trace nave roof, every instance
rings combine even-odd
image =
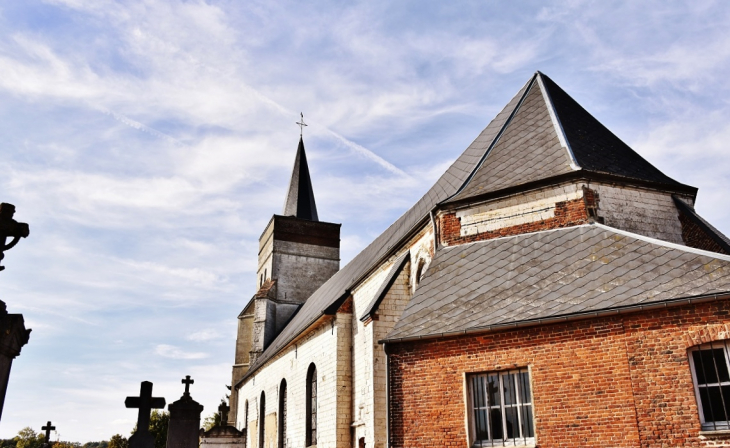
[[[316,291],[310,297],[289,323],[249,369],[244,380],[252,375],[263,365],[324,315],[333,314],[355,286],[375,268],[387,260],[404,241],[428,221],[430,213],[438,204],[473,200],[485,194],[498,195],[515,189],[530,188],[540,182],[547,182],[598,175],[620,181],[627,180],[670,190],[694,193],[696,189],[674,181],[647,162],[610,132],[545,75],[537,71],[530,79],[417,203],[407,211],[352,260]]]

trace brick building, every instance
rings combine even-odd
[[[434,185],[413,207],[343,268],[339,269],[339,225],[319,221],[302,141],[298,151],[284,213],[273,217],[261,239],[256,293],[240,315],[229,422],[245,433],[249,447],[584,446],[718,446],[730,441],[730,310],[730,241],[696,213],[693,207],[697,190],[665,176],[605,128],[550,79],[538,71]]]

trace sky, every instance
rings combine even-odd
[[[6,254],[0,280],[0,296],[11,313],[23,313],[31,339],[14,362],[0,428],[0,438],[11,438],[26,425],[38,430],[50,419],[58,429],[52,438],[81,442],[107,440],[115,434],[129,435],[137,413],[124,407],[124,397],[138,394],[140,381],[153,381],[154,394],[175,402],[183,393],[182,377],[192,375],[191,396],[205,406],[203,417],[213,414],[230,385],[238,313],[255,291],[258,238],[273,213],[281,213],[299,137],[299,113],[305,113],[304,137],[320,220],[342,223],[342,266],[412,205],[538,69],[549,76],[611,130],[671,178],[698,187],[697,212],[729,235],[730,143],[730,3],[721,1],[395,1],[324,1],[28,0],[0,2],[0,201],[17,205],[16,219],[30,224],[31,235]]]

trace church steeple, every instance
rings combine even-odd
[[[305,151],[302,137],[300,137],[298,148],[284,207],[283,216],[291,216],[312,221],[319,221]]]

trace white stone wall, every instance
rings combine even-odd
[[[266,396],[266,415],[278,414],[279,390],[282,378],[287,380],[287,434],[286,447],[305,447],[306,379],[309,364],[314,363],[317,368],[318,398],[317,402],[318,430],[317,446],[322,448],[349,447],[349,428],[346,428],[348,437],[340,437],[342,422],[350,420],[350,402],[349,377],[346,372],[350,363],[351,315],[339,314],[323,323],[267,363],[242,385],[238,393],[238,405],[240,410],[236,424],[239,429],[248,427],[248,447],[257,448],[258,442],[259,396],[263,390]],[[264,446],[268,448],[277,448],[278,439],[274,435],[278,434],[278,427],[272,431],[268,426],[265,432],[267,436]],[[249,404],[248,422],[244,422],[244,404],[247,399]],[[267,424],[276,426],[277,418],[266,418]]]
[[[421,259],[428,265],[433,255],[433,231],[429,223],[416,236],[359,284],[352,292],[353,314],[339,313],[328,321],[311,330],[293,345],[268,362],[239,389],[237,429],[248,427],[248,447],[258,448],[259,397],[262,390],[266,392],[266,448],[276,448],[278,429],[270,427],[277,424],[279,387],[283,377],[287,382],[287,447],[304,447],[305,437],[306,376],[310,363],[316,363],[318,376],[318,447],[333,447],[342,448],[356,446],[360,437],[365,437],[367,447],[385,448],[387,426],[385,353],[379,342],[394,326],[411,296],[416,277],[416,269]],[[376,294],[396,260],[408,250],[411,254],[411,259],[381,303],[377,311],[378,319],[365,326],[359,319]],[[248,423],[244,423],[245,400],[249,403]]]
[[[674,243],[683,244],[681,225],[678,216],[678,211],[670,195],[672,194],[637,188],[622,187],[591,183],[588,187],[598,192],[599,200],[598,215],[604,218],[605,225]]]
[[[603,219],[606,225],[639,234],[679,244],[684,244],[677,210],[670,193],[652,190],[590,182],[580,182],[523,193],[505,198],[496,199],[486,203],[456,211],[456,215],[461,224],[461,236],[471,235],[543,220],[554,217],[556,203],[584,198],[584,188],[595,190],[598,195],[598,206],[597,215]],[[687,197],[688,204],[693,202],[691,198]]]
[[[366,447],[386,448],[387,444],[386,420],[387,416],[385,378],[385,356],[382,345],[378,343],[394,326],[411,296],[411,279],[415,278],[418,261],[422,259],[429,263],[433,253],[433,233],[430,223],[414,237],[399,251],[372,273],[353,290],[353,304],[354,308],[352,324],[353,344],[352,376],[353,406],[353,446],[358,446],[358,439],[365,438]],[[411,259],[381,303],[377,311],[378,319],[366,325],[360,319],[380,288],[397,259],[409,249]]]
[[[562,186],[536,191],[497,200],[472,208],[457,211],[456,216],[460,219],[461,227],[461,236],[471,235],[548,219],[555,217],[555,203],[578,199],[583,197],[582,184],[568,184]]]

